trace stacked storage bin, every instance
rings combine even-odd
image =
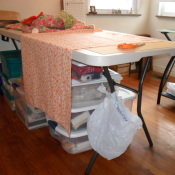
[[[0,52],[0,56],[2,67],[1,80],[2,78],[3,85],[1,89],[4,95],[5,100],[13,111],[16,109],[16,112],[19,117],[24,123],[28,129],[32,129],[41,127],[46,126],[48,126],[45,115],[45,113],[36,108],[29,105],[25,103],[24,93],[24,89],[23,86],[20,81],[22,76],[22,64],[21,51],[19,50],[14,50],[10,51],[4,51]],[[12,87],[14,86],[15,88]]]
[[[73,79],[72,82],[72,100],[71,121],[71,130],[70,137],[63,127],[59,124],[53,121],[48,119],[48,122],[51,136],[55,138],[60,141],[64,150],[69,153],[74,154],[86,151],[91,149],[91,147],[88,140],[87,129],[87,120],[88,118],[95,109],[104,99],[105,95],[98,91],[97,88],[103,83],[106,88],[109,89],[108,82],[107,84],[107,80],[103,75],[102,78],[96,80],[84,82],[80,82]],[[125,90],[121,88],[116,88],[116,91],[120,97],[121,95],[123,100],[124,100],[125,104],[127,104],[130,109],[132,108],[132,102],[135,97],[135,94],[127,90]],[[110,70],[110,73],[113,79],[119,84],[122,79],[121,75],[115,72]]]
[[[46,118],[45,113],[37,108],[34,107],[26,103],[25,98],[24,86],[22,84],[18,83],[13,83],[14,92],[15,102],[16,112],[18,116],[25,125],[29,130],[43,127],[48,126],[48,124]]]
[[[3,95],[3,93],[1,89],[1,88],[3,84],[2,77],[1,76],[2,72],[2,68],[1,59],[0,60],[0,95]]]
[[[12,79],[16,78],[21,77],[22,71],[22,66],[21,51],[19,50],[14,50],[10,51],[4,51],[0,52],[0,56],[2,67],[1,80],[2,78],[3,84],[1,87],[1,89],[4,95],[4,97],[6,101],[12,110],[15,110],[15,106],[13,90],[11,82],[11,78]]]
[[[87,129],[87,118],[91,115],[94,110],[95,106],[90,106],[88,107],[72,109],[71,122],[71,132],[70,137],[63,127],[59,124],[53,121],[49,120],[50,132],[51,136],[60,141],[64,150],[69,153],[72,154],[80,153],[91,149],[91,147],[88,140]],[[136,97],[136,95],[132,92],[128,90],[121,88],[119,88],[118,92],[118,96],[122,96],[121,97],[127,107],[131,110],[132,110],[133,101]]]

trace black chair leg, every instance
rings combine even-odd
[[[160,104],[161,97],[163,89],[170,74],[173,67],[175,63],[175,57],[174,56],[172,57],[171,58],[168,63],[161,79],[161,81],[159,87],[157,100],[157,104]]]

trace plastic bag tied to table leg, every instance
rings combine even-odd
[[[89,118],[88,120],[87,127],[88,135],[90,144],[94,150],[100,154],[100,155],[109,160],[113,159],[119,156],[125,152],[129,145],[132,141],[136,131],[142,127],[142,122],[140,118],[136,115],[131,112],[130,111],[124,104],[120,98],[116,96],[116,93],[110,93],[105,90],[105,87],[100,87],[99,90],[104,93],[106,93],[106,96],[104,100],[95,110]]]

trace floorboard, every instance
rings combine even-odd
[[[161,98],[160,106],[156,104],[157,98],[158,88],[160,81],[159,77],[160,75],[154,72],[148,72],[144,83],[143,92],[143,102],[142,112],[146,123],[154,144],[154,148],[150,149],[144,133],[142,129],[137,132],[131,144],[123,155],[117,158],[109,161],[99,155],[90,174],[92,175],[175,175],[175,101],[164,97]],[[0,96],[0,175],[83,175],[91,157],[93,154],[93,150],[78,154],[70,154],[64,151],[60,143],[50,135],[48,127],[32,130],[28,130],[13,111],[9,107],[2,96]],[[121,83],[127,85],[127,83],[130,87],[137,88],[138,84],[138,77],[137,73],[133,73],[128,76],[125,76]],[[136,105],[137,99],[135,99],[133,105],[132,111],[136,114]],[[174,78],[170,77],[169,81],[175,81]]]

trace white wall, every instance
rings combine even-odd
[[[156,17],[158,10],[158,0],[140,0],[140,4],[139,13],[141,13],[141,16],[136,17],[130,16],[132,17],[122,16],[87,16],[87,21],[85,22],[95,24],[96,27],[102,28],[106,30],[109,30],[121,32],[135,34],[149,34],[152,36],[151,37],[160,39],[167,40],[164,35],[157,31],[157,29],[175,29],[175,24],[174,20],[175,18],[160,18]],[[167,55],[160,55],[162,56],[157,56],[153,58],[153,70],[159,72],[163,73],[168,62],[171,56]],[[175,65],[172,71],[171,75],[175,76]],[[175,39],[175,35],[169,35],[171,36],[174,41]]]
[[[58,13],[60,10],[60,0],[0,0],[0,10],[18,11],[21,15],[22,19],[29,17],[33,15],[37,15],[41,12],[43,12],[49,14],[54,14],[52,15],[58,14]]]
[[[148,33],[149,31],[148,32],[147,22],[148,24],[149,4],[150,0],[140,0],[140,7],[138,13],[140,13],[143,15],[139,16],[87,16],[87,21],[85,21],[89,24],[95,24],[96,28],[101,28],[105,30],[109,30],[121,32],[125,33],[138,34]]]
[[[175,29],[175,18],[170,18],[156,17],[158,10],[158,1],[156,0],[151,0],[150,2],[149,25],[149,33],[150,33],[152,37],[161,39],[166,40],[167,40],[165,36],[159,32],[158,33],[157,29]],[[163,73],[164,69],[165,71],[165,66],[166,66],[170,58],[170,56],[168,55],[160,55],[162,56],[158,56],[154,57],[153,62],[153,70],[159,72]],[[174,68],[172,70],[171,75],[175,76],[175,65]],[[174,42],[175,39],[175,35],[169,35]]]
[[[60,9],[60,0],[22,0],[0,0],[0,10],[16,11],[20,13],[21,17],[21,19],[24,19],[34,15],[35,16],[39,14],[41,12],[43,12],[47,14],[51,14],[55,15],[59,13]],[[2,42],[0,39],[0,51],[4,50],[8,50],[15,49],[15,48],[11,40],[8,42]],[[17,42],[18,47],[20,48],[20,44],[21,43]]]

